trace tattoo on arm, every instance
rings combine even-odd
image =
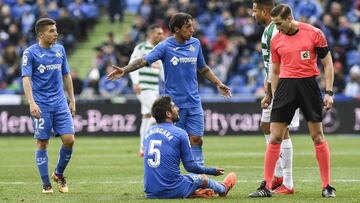
[[[216,86],[218,86],[221,82],[207,65],[199,69],[198,70],[201,75],[210,81]]]
[[[133,61],[133,62],[127,65],[124,69],[124,73],[126,74],[133,71],[137,70],[144,66],[148,64],[146,60],[144,58],[140,58]]]
[[[210,71],[209,67],[205,66],[205,67],[198,69],[199,73],[204,76]]]

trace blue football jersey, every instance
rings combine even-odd
[[[68,74],[70,70],[68,65],[65,51],[63,46],[56,44],[49,48],[41,48],[38,43],[31,46],[24,51],[22,59],[22,76],[27,76],[31,77],[32,84],[32,91],[34,99],[37,104],[42,112],[47,112],[57,110],[63,108],[68,108],[66,99],[63,88],[63,79],[62,75]]]
[[[144,146],[144,190],[148,198],[169,198],[189,195],[188,194],[181,194],[187,192],[192,183],[188,181],[181,175],[179,166],[181,162],[193,161],[193,157],[190,149],[190,145],[187,133],[183,130],[170,123],[162,123],[153,126],[148,130],[143,142]]]
[[[193,37],[185,42],[184,44],[179,44],[172,35],[157,45],[153,50],[144,57],[146,61],[150,64],[158,60],[163,61],[165,80],[165,94],[170,95],[177,106],[181,108],[186,108],[198,106],[200,102],[200,97],[198,91],[197,70],[205,66],[206,65],[199,40]]]

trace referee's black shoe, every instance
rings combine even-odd
[[[259,188],[254,192],[249,194],[248,196],[252,198],[267,197],[271,197],[272,195],[271,191],[269,191],[266,187],[266,181],[262,181]]]
[[[322,197],[329,198],[334,198],[336,196],[335,191],[336,191],[335,188],[334,188],[330,185],[328,184],[322,191]]]

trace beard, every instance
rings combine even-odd
[[[175,123],[179,121],[180,119],[179,115],[177,115],[171,119],[173,120],[172,121]]]

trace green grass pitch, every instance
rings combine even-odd
[[[74,154],[65,174],[67,178],[70,192],[66,194],[60,194],[54,184],[54,195],[41,195],[41,183],[34,160],[35,140],[30,137],[0,137],[0,202],[134,202],[147,202],[152,201],[144,199],[143,186],[143,172],[142,159],[137,156],[138,144],[138,137],[77,137]],[[206,165],[222,167],[228,172],[232,171],[236,172],[238,177],[237,184],[225,199],[216,197],[205,201],[212,202],[342,202],[360,202],[360,136],[328,136],[328,140],[332,154],[331,169],[332,184],[337,190],[337,197],[333,199],[325,199],[321,197],[321,182],[315,157],[313,144],[309,136],[294,135],[292,138],[294,147],[294,183],[296,191],[295,195],[281,196],[263,199],[250,199],[246,196],[258,187],[263,175],[263,162],[265,146],[263,136],[204,136],[204,153],[206,161]],[[60,142],[60,138],[51,138],[49,146],[49,169],[51,173],[56,165]],[[181,200],[153,200],[153,202],[205,202],[201,199]],[[220,181],[224,177],[214,177]]]

